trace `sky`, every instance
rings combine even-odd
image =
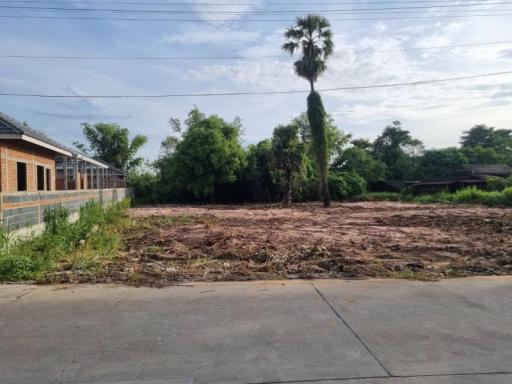
[[[308,89],[308,84],[293,73],[293,58],[281,53],[283,31],[293,24],[295,17],[310,12],[322,14],[331,20],[336,50],[328,62],[328,69],[318,82],[317,89],[422,81],[512,70],[512,43],[431,49],[439,46],[512,41],[512,1],[476,0],[467,8],[468,1],[375,0],[371,1],[311,0],[83,0],[1,0],[0,5],[0,55],[154,57],[203,57],[199,60],[37,60],[0,58],[0,93],[78,95],[76,99],[48,99],[0,96],[0,110],[67,145],[82,140],[81,122],[116,122],[129,129],[131,135],[144,134],[150,139],[140,154],[149,159],[157,158],[161,140],[172,131],[168,122],[171,116],[183,120],[195,105],[206,114],[217,114],[228,120],[240,117],[243,124],[243,145],[253,144],[270,136],[277,125],[285,124],[306,109],[306,94],[130,99],[86,99],[86,95],[138,95],[243,92],[265,92]],[[403,87],[322,92],[326,110],[333,116],[338,127],[353,136],[373,139],[391,122],[397,120],[429,149],[457,145],[461,132],[481,123],[500,128],[511,128],[512,74],[468,80]],[[138,10],[134,13],[72,10],[72,9]],[[57,19],[7,18],[15,15],[61,17]],[[241,56],[249,58],[231,60],[210,59],[214,56]],[[175,19],[163,21],[117,20],[122,18]],[[69,17],[111,18],[90,20],[76,20]],[[35,8],[67,8],[61,11]],[[494,16],[458,17],[483,14]]]

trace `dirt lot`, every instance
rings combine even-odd
[[[336,205],[328,211],[314,204],[300,205],[287,209],[274,206],[234,207],[169,207],[132,209],[131,214],[136,224],[125,232],[126,249],[106,270],[101,281],[119,281],[137,284],[162,286],[178,282],[291,278],[344,278],[357,279],[371,277],[409,278],[433,280],[445,277],[512,274],[512,210],[477,207],[391,203],[352,203]]]

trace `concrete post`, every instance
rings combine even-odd
[[[64,156],[63,166],[64,174],[64,190],[68,190],[68,165],[67,156]]]
[[[73,176],[75,183],[75,190],[79,190],[80,189],[78,177],[78,171],[79,169],[78,160],[75,156],[73,159],[74,162],[73,167]]]
[[[100,169],[98,165],[96,167],[96,189],[100,189]]]

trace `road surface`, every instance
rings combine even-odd
[[[164,289],[134,288],[122,286],[61,286],[39,287],[18,285],[0,286],[0,383],[147,384],[248,383],[449,384],[508,384],[512,382],[512,278],[473,278],[429,283],[398,280],[342,281],[284,281],[241,283],[202,283]]]

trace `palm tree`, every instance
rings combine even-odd
[[[334,45],[329,21],[324,17],[317,15],[309,15],[297,18],[296,25],[286,30],[284,34],[286,41],[281,48],[292,55],[298,50],[300,57],[294,64],[295,74],[309,81],[311,91],[308,97],[308,116],[312,132],[313,146],[318,167],[320,182],[320,188],[325,207],[330,207],[330,198],[328,186],[328,169],[329,161],[326,125],[326,115],[320,95],[315,90],[314,85],[318,78],[326,69],[327,58],[333,53]]]

